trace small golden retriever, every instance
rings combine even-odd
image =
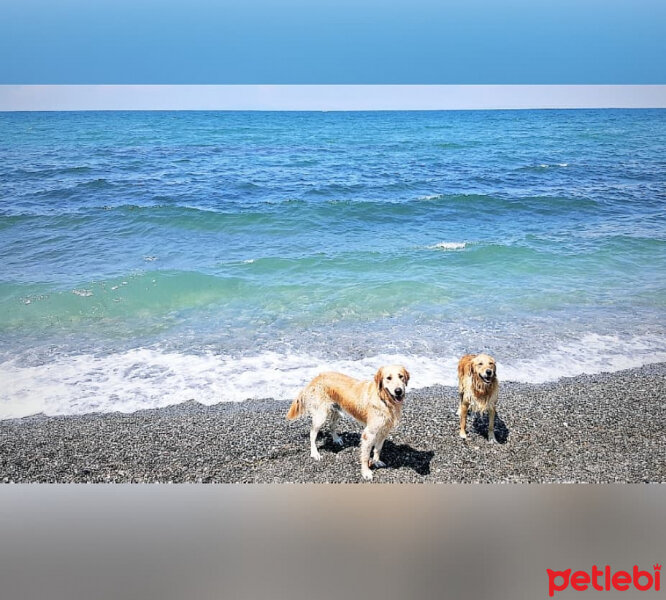
[[[466,426],[467,414],[469,409],[483,413],[487,411],[489,416],[488,435],[488,442],[496,442],[494,431],[494,422],[499,389],[499,382],[497,378],[496,365],[494,358],[487,354],[466,354],[459,360],[458,369],[459,407],[457,413],[460,418],[460,427],[459,434],[461,438],[467,439]]]
[[[404,367],[399,365],[380,367],[372,381],[360,381],[341,373],[326,372],[315,377],[299,394],[291,405],[286,417],[289,421],[295,419],[307,412],[312,418],[310,437],[311,457],[318,461],[321,457],[315,443],[319,431],[330,414],[331,418],[330,427],[334,443],[342,445],[342,440],[336,431],[336,425],[342,410],[365,426],[361,438],[361,472],[364,479],[369,480],[374,478],[370,466],[378,468],[386,466],[380,459],[380,453],[386,437],[399,421],[410,375]],[[370,455],[374,447],[372,460]]]

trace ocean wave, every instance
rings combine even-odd
[[[561,169],[566,168],[570,166],[570,164],[565,162],[559,163],[542,163],[530,165],[523,166],[514,170],[519,171],[527,171],[538,172],[547,170],[552,169]]]
[[[70,198],[79,192],[88,193],[97,193],[114,189],[123,182],[114,181],[104,177],[80,181],[66,181],[57,186],[35,191],[32,191],[28,194],[36,198],[50,198],[57,199]]]
[[[459,250],[463,249],[467,246],[467,242],[447,242],[443,241],[436,244],[427,247],[427,249],[455,250]]]
[[[40,168],[36,166],[32,168],[22,167],[17,167],[7,172],[14,177],[28,179],[42,179],[54,176],[87,174],[94,171],[93,167],[86,165],[75,165],[58,167],[56,166],[48,165]]]
[[[476,144],[464,144],[452,142],[439,142],[434,144],[435,147],[442,149],[463,149],[472,146]]]
[[[456,385],[457,356],[431,356],[400,354],[380,354],[356,360],[328,360],[305,354],[286,355],[274,352],[238,357],[213,353],[189,354],[162,350],[155,347],[134,349],[109,355],[87,354],[60,357],[44,364],[24,366],[17,357],[0,364],[0,379],[5,383],[0,394],[0,419],[16,418],[38,413],[54,415],[120,411],[125,412],[161,407],[193,400],[207,405],[261,398],[292,399],[303,385],[318,373],[325,370],[341,371],[358,378],[369,379],[381,364],[403,363],[413,375],[409,386],[414,389],[440,384],[450,386]],[[570,376],[611,372],[666,361],[666,350],[663,339],[657,336],[626,337],[589,333],[576,342],[563,343],[540,354],[527,357],[498,357],[498,373],[502,381],[542,383]],[[454,404],[454,396],[445,399]]]
[[[98,218],[100,223],[108,223],[108,217],[131,218],[133,224],[170,225],[183,229],[206,231],[279,222],[291,225],[297,218],[299,223],[305,219],[317,224],[326,219],[351,219],[371,223],[376,222],[380,209],[384,218],[425,218],[437,211],[446,213],[449,218],[475,211],[482,211],[496,218],[518,212],[548,214],[559,214],[573,210],[588,212],[599,209],[599,202],[582,196],[515,196],[499,196],[480,194],[432,194],[413,196],[407,191],[400,195],[382,194],[380,190],[374,190],[371,195],[348,197],[341,195],[323,198],[315,202],[292,196],[259,199],[237,198],[226,198],[215,201],[194,201],[190,198],[174,198],[170,201],[164,196],[153,196],[129,202],[121,195],[111,200],[106,194],[90,196],[80,203],[70,202],[66,206],[34,201],[23,201],[0,207],[3,228],[19,224],[21,219],[46,217],[51,218],[53,227],[65,227],[75,219],[91,223]]]

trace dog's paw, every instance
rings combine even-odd
[[[311,452],[311,457],[316,461],[320,461],[321,459],[321,454],[317,451],[316,450]]]
[[[379,460],[375,461],[371,461],[370,466],[376,468],[376,469],[380,468],[384,468],[387,466],[386,465],[383,461]]]
[[[373,474],[369,469],[365,470],[366,469],[362,470],[362,476],[365,480],[369,481],[373,479]]]
[[[467,434],[464,432],[459,432],[459,435],[462,440],[467,439]]]
[[[333,437],[333,443],[339,446],[342,446],[343,444],[343,439],[339,436],[335,436],[337,437]]]
[[[494,434],[488,436],[488,443],[491,444],[496,444],[497,442],[497,440]]]

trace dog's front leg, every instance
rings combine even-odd
[[[467,438],[466,430],[466,426],[467,416],[469,405],[461,399],[459,409],[460,423],[459,436],[463,439]]]
[[[495,436],[494,429],[495,414],[496,412],[494,404],[490,404],[488,411],[489,418],[488,431],[488,443],[494,443],[497,441]]]
[[[367,427],[363,432],[361,442],[361,470],[363,478],[367,480],[372,480],[373,476],[372,472],[370,469],[370,453],[376,439],[376,432]]]
[[[372,464],[375,468],[382,468],[386,467],[386,464],[380,460],[380,455],[386,436],[379,433],[376,437],[374,445]]]

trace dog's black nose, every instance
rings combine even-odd
[[[487,369],[486,372],[486,376],[489,377],[493,374],[491,373],[493,373],[491,369]]]
[[[396,388],[395,391],[395,395],[397,396],[401,396],[403,393],[403,389],[401,388]]]

